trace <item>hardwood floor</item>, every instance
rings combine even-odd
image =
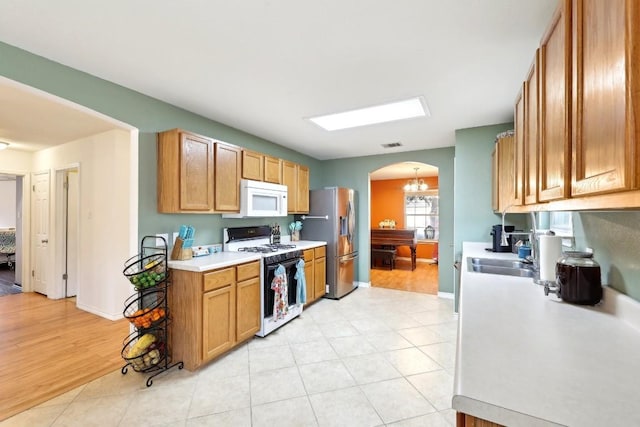
[[[418,262],[415,270],[411,271],[411,265],[410,260],[396,259],[396,267],[392,270],[387,270],[375,268],[370,270],[371,287],[379,287],[410,291],[437,295],[438,291],[438,265],[422,262]]]
[[[129,334],[129,323],[126,319],[111,321],[76,308],[74,299],[51,300],[37,293],[23,293],[0,297],[0,421],[99,377],[111,372],[124,365],[120,352],[123,340]]]

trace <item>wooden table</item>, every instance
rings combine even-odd
[[[390,246],[394,247],[401,246],[407,246],[410,248],[411,256],[411,266],[412,272],[416,267],[417,230],[413,229],[371,229],[370,242],[371,246]]]

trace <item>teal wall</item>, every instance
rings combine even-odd
[[[156,133],[167,129],[182,128],[247,148],[306,165],[310,167],[310,186],[317,186],[321,162],[271,142],[219,123],[139,93],[0,42],[0,75],[74,102],[139,128],[139,237],[149,234],[176,232],[180,224],[192,224],[196,229],[195,244],[219,243],[222,239],[222,228],[231,225],[255,224],[256,220],[232,219],[222,219],[220,214],[206,215],[159,214],[156,210]],[[283,227],[292,220],[291,216],[277,221]]]
[[[453,166],[454,160],[454,147],[427,150],[324,161],[322,165],[322,177],[321,186],[339,186],[356,189],[358,197],[357,211],[357,243],[359,251],[358,280],[364,282],[369,282],[370,253],[368,249],[370,245],[369,224],[370,218],[369,173],[382,167],[399,162],[410,161],[426,163],[438,167],[440,207],[439,274],[439,291],[444,292],[453,292],[453,254],[452,250],[453,238],[454,174]]]
[[[576,212],[572,214],[576,249],[583,250],[588,246],[594,249],[594,259],[600,264],[603,284],[609,285],[621,292],[628,295],[636,300],[640,301],[640,211],[626,211],[622,212]]]
[[[494,213],[491,207],[492,190],[491,169],[492,171],[491,156],[495,143],[496,135],[506,130],[513,129],[513,122],[495,125],[456,130],[455,161],[455,182],[454,201],[455,205],[454,220],[454,248],[456,261],[460,259],[463,241],[481,242],[491,242],[490,232],[492,225],[501,223],[501,215]],[[505,219],[505,224],[514,225],[518,229],[526,229],[526,215],[520,214],[506,214]]]

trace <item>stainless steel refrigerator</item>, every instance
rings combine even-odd
[[[355,191],[351,189],[334,187],[310,191],[310,213],[304,217],[304,221],[300,236],[305,240],[318,240],[327,242],[327,292],[324,297],[338,299],[353,291],[357,286],[355,275],[358,254],[356,246],[356,228]]]

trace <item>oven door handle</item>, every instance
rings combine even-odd
[[[267,271],[272,271],[276,269],[279,265],[281,265],[286,269],[293,266],[298,262],[299,258],[298,259],[288,260],[281,263],[278,263],[267,265]]]

